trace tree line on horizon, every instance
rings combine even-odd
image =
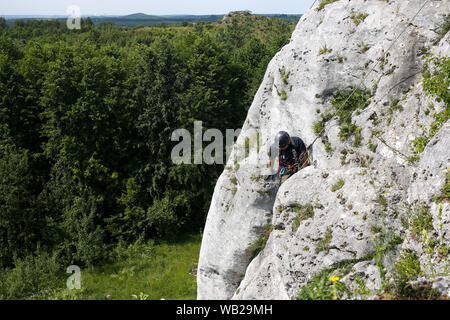
[[[112,23],[119,27],[127,28],[151,26],[167,27],[173,25],[192,26],[196,24],[220,23],[225,16],[224,14],[220,15],[215,14],[207,15],[149,15],[141,13],[137,13],[135,14],[116,16],[93,16],[83,17],[84,23],[96,25],[103,23]],[[60,17],[28,17],[22,16],[12,17],[5,16],[0,18],[0,25],[13,26],[16,24],[22,24],[31,21],[39,21],[43,20],[54,21],[55,24],[60,24],[64,27],[66,23],[66,18]],[[254,16],[266,17],[271,18],[280,19],[290,23],[296,22],[301,18],[302,14],[255,14]]]

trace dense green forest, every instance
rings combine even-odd
[[[0,298],[29,298],[45,288],[64,287],[67,266],[91,267],[114,262],[117,246],[134,245],[136,241],[173,242],[187,234],[199,234],[204,224],[216,180],[223,169],[223,165],[174,165],[169,157],[174,144],[170,139],[173,129],[184,128],[193,131],[193,121],[203,121],[204,130],[215,128],[222,130],[241,127],[270,59],[288,40],[296,24],[273,18],[252,16],[234,19],[232,24],[200,23],[194,25],[124,29],[109,23],[94,25],[90,19],[83,20],[81,30],[68,30],[63,21],[18,20],[10,27],[0,18]]]

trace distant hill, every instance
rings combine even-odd
[[[152,15],[148,15],[143,13],[134,13],[136,14],[132,14],[124,16],[115,17],[116,19],[127,20],[160,20],[161,18],[161,16]]]

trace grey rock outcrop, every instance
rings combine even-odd
[[[445,110],[445,104],[437,102],[424,92],[421,82],[425,53],[431,52],[438,56],[449,56],[449,33],[440,40],[439,29],[450,9],[449,1],[430,0],[426,4],[421,0],[367,0],[341,1],[324,6],[323,10],[312,9],[301,18],[290,42],[272,59],[250,110],[225,171],[218,180],[205,226],[197,275],[198,299],[295,299],[302,288],[313,280],[314,276],[325,270],[331,275],[338,275],[352,293],[344,297],[350,299],[374,299],[387,281],[392,281],[396,264],[405,252],[414,253],[420,263],[421,271],[429,279],[448,275],[450,263],[444,249],[450,245],[450,207],[447,201],[433,201],[445,182],[450,160],[450,123],[446,123],[426,146],[418,161],[410,162],[411,142],[428,129],[434,120],[432,114]],[[360,128],[359,137],[340,138],[338,121],[334,118],[326,123],[325,139],[318,139],[314,146],[314,164],[297,173],[280,186],[279,181],[263,179],[271,171],[266,168],[267,154],[276,132],[283,130],[300,137],[309,145],[316,137],[312,126],[334,108],[329,101],[336,90],[350,89],[356,87],[367,88],[371,93],[370,105],[351,114],[353,123]],[[239,153],[239,146],[245,145],[246,133],[259,129],[261,143],[248,154]],[[432,227],[419,234],[411,226],[423,208],[432,219]],[[255,245],[267,232],[268,224],[272,230],[263,250],[255,256]],[[435,285],[445,291],[446,282],[442,280]]]
[[[251,11],[245,10],[247,11],[233,11],[229,13],[222,18],[222,23],[225,24],[232,24],[234,18],[237,18],[249,16],[252,14]]]

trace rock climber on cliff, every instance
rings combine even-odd
[[[287,179],[300,170],[310,165],[308,150],[305,145],[302,139],[298,137],[291,137],[288,133],[284,131],[280,131],[276,136],[275,143],[279,142],[278,143],[279,149],[279,167],[277,175],[281,179],[281,183],[284,183]],[[271,160],[268,166],[271,166],[272,162]]]

